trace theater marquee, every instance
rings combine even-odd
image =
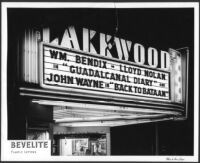
[[[88,92],[96,94],[118,95],[123,95],[131,97],[150,98],[166,100],[170,100],[170,75],[169,71],[165,71],[160,69],[150,68],[147,66],[141,66],[134,63],[128,61],[124,61],[112,58],[108,58],[103,56],[98,55],[94,55],[84,52],[76,50],[72,50],[67,48],[62,48],[59,46],[51,45],[53,44],[41,43],[41,50],[41,83],[42,87],[57,89],[65,91],[69,90],[74,91],[80,91]]]

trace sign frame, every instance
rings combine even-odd
[[[80,93],[78,94],[82,93],[86,95],[95,95],[113,98],[113,97],[116,98],[133,99],[132,100],[136,99],[140,99],[150,101],[154,101],[171,102],[171,78],[170,71],[165,70],[165,71],[159,68],[156,68],[156,71],[165,72],[163,73],[168,73],[169,98],[167,99],[157,98],[139,95],[129,95],[122,92],[111,92],[87,89],[88,88],[75,88],[68,86],[70,87],[64,87],[64,89],[60,86],[54,87],[56,86],[45,84],[44,81],[44,72],[43,74],[44,68],[44,54],[43,56],[44,50],[44,46],[46,46],[62,50],[67,51],[78,53],[88,56],[95,56],[95,57],[120,63],[127,64],[141,68],[146,68],[151,70],[155,70],[155,69],[145,65],[138,65],[133,62],[127,61],[122,61],[114,58],[110,58],[99,55],[89,53],[73,49],[71,49],[52,44],[52,43],[41,42],[39,46],[39,60],[40,58],[39,65],[39,71],[40,79],[39,83],[41,87],[47,89],[58,90],[64,92],[68,91],[66,92]]]

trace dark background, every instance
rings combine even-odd
[[[158,150],[157,154],[164,155],[193,155],[193,149],[193,90],[194,68],[193,70],[194,60],[194,46],[194,10],[189,8],[160,9],[156,9],[150,8],[152,9],[8,9],[8,87],[9,123],[8,121],[10,139],[19,125],[19,123],[13,123],[15,118],[23,124],[24,122],[22,116],[25,111],[16,111],[16,107],[19,100],[16,95],[18,86],[20,85],[20,81],[18,79],[18,66],[16,62],[17,57],[16,52],[16,48],[17,38],[22,32],[26,28],[34,27],[36,29],[40,29],[49,25],[52,29],[52,39],[56,36],[62,36],[65,28],[69,25],[88,28],[100,32],[111,35],[115,34],[116,25],[118,24],[118,31],[116,34],[117,37],[132,41],[132,43],[141,43],[145,48],[154,47],[159,50],[163,50],[168,51],[168,47],[175,49],[188,46],[190,51],[189,58],[189,108],[188,120],[182,121],[174,121],[132,125],[111,128],[111,143],[112,155],[152,155],[156,153],[156,146]],[[155,135],[157,133],[158,142],[156,145]]]

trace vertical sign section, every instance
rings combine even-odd
[[[39,67],[39,58],[38,53],[39,55],[39,48],[38,50],[39,45],[38,47],[39,41],[40,39],[41,41],[41,35],[39,31],[36,31],[35,35],[36,35],[35,47],[36,59],[36,68],[35,66],[36,70],[36,83],[39,83],[39,69],[38,71]]]
[[[171,82],[172,94],[171,92],[172,97],[172,101],[180,103],[184,102],[183,101],[183,92],[182,87],[183,89],[183,82],[182,84],[183,78],[182,73],[183,67],[181,59],[181,53],[173,49],[169,49],[169,51],[171,59],[171,67],[170,65],[171,69],[171,80],[172,78]]]
[[[29,28],[28,31],[28,56],[29,56],[28,60],[29,66],[28,64],[29,70],[28,74],[29,72],[29,76],[28,80],[31,84],[31,80],[32,66],[32,59],[31,61],[32,57],[32,53],[31,49],[32,45],[31,44],[31,32]]]
[[[41,40],[39,31],[36,31],[32,29],[26,29],[23,36],[22,41],[22,62],[23,60],[22,73],[23,81],[30,83],[35,83],[35,84],[39,83],[38,74],[38,61],[39,63],[38,56],[38,50],[39,52],[38,45],[38,40]]]
[[[35,60],[34,45],[34,34],[32,29],[31,31],[31,59],[32,63],[31,68],[31,82],[34,83],[35,83],[35,75],[34,77],[35,73],[34,70],[35,72]]]
[[[26,29],[25,34],[25,81],[27,81],[28,83],[29,79],[29,44],[28,40],[29,42],[28,36],[28,32]]]
[[[25,31],[24,31],[22,39],[22,80],[25,81],[27,80],[25,80],[26,78],[26,59],[25,56],[26,58],[25,53],[25,49],[26,51],[25,46]]]
[[[42,59],[41,64],[42,64],[41,69],[42,74],[41,85],[42,87],[55,89],[66,90],[78,90],[87,92],[100,93],[110,95],[123,95],[131,97],[135,96],[164,100],[170,100],[169,86],[170,76],[170,72],[146,67],[144,66],[139,66],[127,61],[119,61],[115,59],[108,58],[97,55],[91,55],[62,48],[47,44],[41,44],[41,55]]]

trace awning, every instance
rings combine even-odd
[[[31,101],[40,105],[47,105],[53,107],[53,118],[56,124],[60,126],[74,127],[89,126],[111,126],[109,127],[118,126],[142,123],[146,123],[158,121],[169,120],[175,119],[183,114],[182,110],[182,106],[177,105],[168,103],[159,103],[148,101],[142,101],[134,100],[130,101],[110,99],[106,99],[94,97],[95,98],[89,97],[85,98],[81,96],[76,96],[61,92],[57,92],[49,90],[45,90],[32,88],[20,88],[20,95],[30,97]]]

